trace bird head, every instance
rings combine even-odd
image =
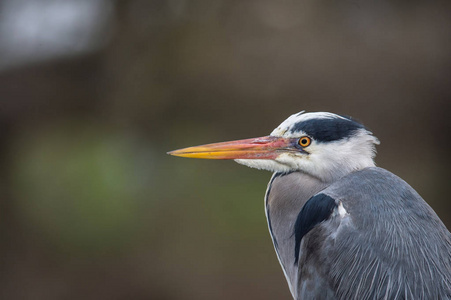
[[[184,157],[210,159],[232,159],[239,163],[253,168],[269,170],[275,172],[285,172],[298,171],[306,173],[323,181],[333,181],[354,171],[375,165],[373,160],[376,153],[375,145],[379,143],[378,139],[360,123],[351,118],[325,112],[307,113],[301,112],[292,115],[279,125],[269,136],[226,142],[216,143],[186,148],[169,152],[168,154]]]

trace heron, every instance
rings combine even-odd
[[[302,112],[292,115],[280,124],[269,136],[203,145],[176,150],[168,153],[180,157],[211,159],[232,159],[241,165],[273,172],[265,194],[265,210],[270,235],[293,299],[451,299],[451,234],[434,211],[410,185],[396,175],[375,165],[374,159],[379,141],[367,127],[351,117],[325,112]]]

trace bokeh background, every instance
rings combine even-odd
[[[329,111],[352,116],[364,122],[381,141],[377,163],[405,179],[428,201],[450,229],[451,225],[450,183],[451,25],[451,1],[428,1],[302,0],[296,1],[184,0],[0,0],[0,299],[289,299],[290,295],[268,234],[262,200],[271,173],[246,168],[229,161],[190,160],[167,156],[166,151],[198,144],[266,135],[290,114],[300,111]]]

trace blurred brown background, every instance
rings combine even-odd
[[[451,225],[450,183],[451,1],[346,1],[304,0],[300,1],[142,0],[0,0],[0,299],[289,299],[289,292],[269,238],[263,207],[263,197],[270,173],[246,168],[229,161],[188,160],[167,156],[166,151],[198,144],[266,135],[290,114],[300,111],[327,111],[350,115],[364,122],[381,141],[377,163],[405,179],[429,202],[450,229]]]

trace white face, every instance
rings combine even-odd
[[[374,146],[380,142],[359,123],[344,117],[329,113],[306,113],[302,112],[291,116],[283,122],[272,132],[271,136],[287,138],[299,138],[307,136],[311,139],[311,144],[299,151],[284,151],[274,160],[258,160],[254,159],[246,160],[240,159],[235,161],[241,164],[251,167],[276,172],[302,171],[323,181],[333,181],[354,171],[369,167],[375,166],[373,159],[376,152]]]

